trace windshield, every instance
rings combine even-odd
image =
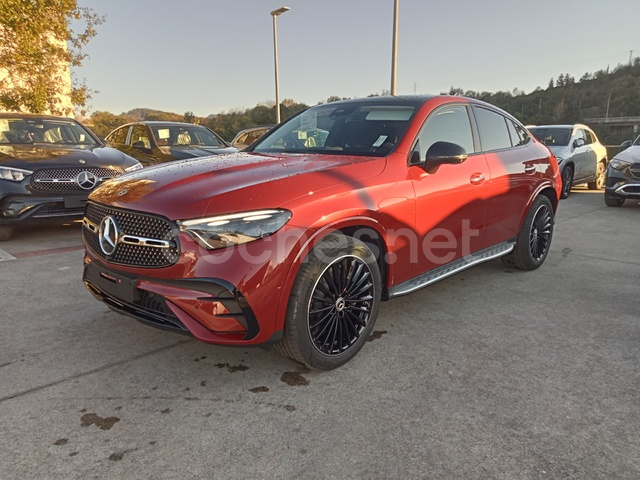
[[[182,125],[178,126],[168,125],[153,125],[151,129],[158,145],[161,146],[194,146],[217,147],[226,147],[227,145],[212,132],[205,127],[193,125],[194,126]]]
[[[74,145],[96,146],[98,144],[92,135],[83,127],[79,124],[70,120],[58,119],[47,119],[27,117],[15,117],[10,118],[0,118],[0,144],[41,144]]]
[[[396,146],[415,110],[413,105],[389,105],[354,103],[339,103],[314,107],[307,110],[286,122],[261,141],[251,150],[256,152],[321,153],[382,156],[387,154]]]
[[[533,128],[529,128],[530,133],[538,140],[548,146],[567,146],[571,137],[572,130],[565,128],[558,128],[537,127]]]

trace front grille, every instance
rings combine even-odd
[[[178,238],[178,231],[176,225],[161,217],[108,207],[90,202],[86,205],[85,220],[83,227],[83,235],[91,249],[98,255],[111,263],[133,266],[154,268],[165,267],[173,264],[178,260],[180,252]],[[120,237],[126,235],[168,241],[170,247],[164,248],[148,245],[140,245],[118,242],[112,255],[105,255],[101,248],[99,237],[99,225],[106,216],[112,216],[116,221],[120,230]],[[92,224],[92,229],[86,224]]]
[[[77,181],[78,176],[83,172],[87,172],[95,176],[96,186],[108,179],[116,177],[123,173],[123,168],[61,168],[59,169],[41,169],[34,172],[31,177],[31,187],[35,190],[49,192],[68,192],[89,191],[93,188],[83,188]]]
[[[630,171],[633,176],[637,178],[640,178],[640,163],[636,163],[630,166]]]

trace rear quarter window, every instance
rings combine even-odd
[[[507,119],[502,115],[486,108],[474,106],[474,111],[479,131],[482,148],[483,151],[488,151],[504,149],[512,147],[511,138],[507,124]]]

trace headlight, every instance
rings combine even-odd
[[[271,209],[246,212],[177,222],[181,231],[188,233],[200,246],[209,250],[224,248],[230,246],[251,242],[275,233],[287,223],[293,214],[289,210]]]
[[[126,168],[125,169],[126,172],[129,172],[137,170],[143,168],[143,165],[140,163],[138,162],[133,165]]]
[[[556,155],[555,157],[556,159],[558,164],[560,165],[564,160],[562,157]]]
[[[630,162],[624,161],[617,159],[614,158],[610,163],[611,168],[621,171],[633,164]]]
[[[20,182],[33,173],[32,171],[14,168],[4,167],[0,167],[0,179],[18,182]]]

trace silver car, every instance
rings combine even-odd
[[[556,125],[528,126],[529,130],[538,140],[546,145],[557,159],[561,172],[563,184],[561,198],[567,198],[573,185],[587,183],[589,190],[599,190],[604,186],[605,172],[608,162],[606,148],[601,144],[593,131],[587,126],[580,124],[573,125]]]

